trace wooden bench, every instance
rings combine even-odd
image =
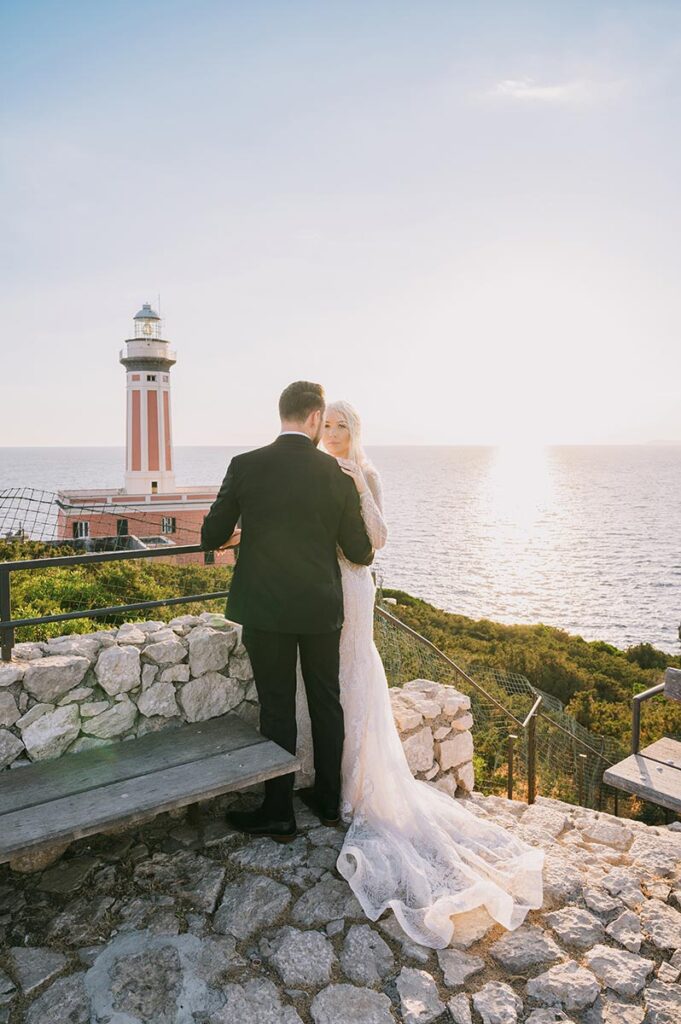
[[[671,700],[681,702],[681,670],[667,667],[663,682],[635,696],[632,702],[632,752],[630,756],[604,771],[603,782],[672,811],[681,812],[681,742],[667,737],[658,740],[640,750],[640,720],[641,706],[644,701],[660,693]]]
[[[172,809],[179,808],[297,770],[300,766],[299,760],[232,714],[211,720],[170,728],[133,740],[123,741],[0,773],[0,863],[42,847],[73,841],[117,826],[135,824]]]

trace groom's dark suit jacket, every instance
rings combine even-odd
[[[337,543],[351,562],[367,565],[373,561],[373,552],[361,515],[358,493],[352,479],[342,471],[334,458],[318,450],[308,438],[299,434],[283,434],[268,446],[232,458],[217,496],[204,521],[201,533],[201,547],[211,551],[228,541],[240,517],[242,532],[240,549],[227,604],[227,617],[248,626],[272,632],[307,634],[331,632],[341,628],[343,621],[343,599],[336,547]]]

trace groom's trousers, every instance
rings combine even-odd
[[[301,665],[310,716],[314,751],[315,792],[325,806],[334,808],[339,804],[341,785],[341,762],[344,737],[344,722],[339,689],[339,654],[340,630],[318,634],[299,634],[270,632],[243,625],[243,640],[252,664],[260,706],[260,733],[295,754],[297,734],[296,713],[297,654],[300,649]],[[264,810],[279,821],[293,816],[292,804],[294,772],[274,779],[266,780]]]

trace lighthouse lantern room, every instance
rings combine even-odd
[[[176,361],[176,353],[161,336],[161,317],[146,302],[134,318],[134,336],[125,342],[126,348],[120,352],[120,361],[126,368],[126,389],[127,409],[125,489],[128,493],[141,494],[174,492],[176,488],[173,462],[170,381],[170,370]]]

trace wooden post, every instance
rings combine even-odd
[[[578,753],[577,769],[578,791],[578,802],[580,806],[584,806],[584,771],[586,759],[586,754],[582,753]]]
[[[513,799],[513,788],[514,756],[514,742],[517,738],[517,734],[510,733],[508,737],[507,746],[507,762],[508,766],[507,773],[507,799]]]

